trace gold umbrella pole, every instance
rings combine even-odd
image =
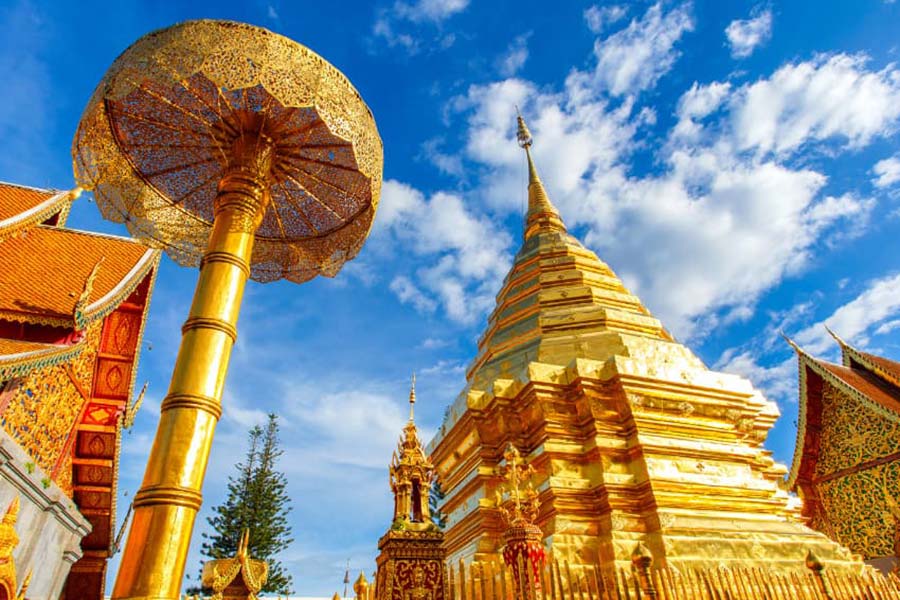
[[[183,334],[168,393],[162,403],[159,423],[141,489],[135,494],[133,519],[112,595],[113,599],[178,599],[194,521],[202,502],[201,488],[210,453],[215,427],[222,411],[221,401],[231,350],[236,338],[236,325],[245,285],[250,273],[250,262],[255,232],[259,226],[269,198],[266,179],[271,164],[272,146],[267,139],[239,137],[232,149],[233,161],[219,184],[214,206],[215,218],[188,318],[182,328]]]

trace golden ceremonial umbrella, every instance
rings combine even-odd
[[[203,20],[182,23],[144,36],[116,59],[88,102],[73,143],[74,170],[79,185],[92,191],[103,216],[126,224],[133,235],[165,251],[180,264],[200,267],[200,274],[168,393],[162,403],[160,421],[141,489],[135,496],[133,519],[112,598],[177,598],[214,429],[221,412],[222,391],[246,278],[264,282],[285,278],[299,283],[320,274],[331,277],[360,250],[371,226],[380,192],[383,150],[371,112],[345,76],[315,53],[289,39],[257,27],[231,22]]]

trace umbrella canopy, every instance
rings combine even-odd
[[[168,252],[180,264],[197,266],[207,246],[218,185],[232,161],[237,139],[247,136],[271,146],[271,164],[264,183],[270,197],[255,237],[250,277],[261,282],[285,278],[299,283],[320,274],[333,277],[343,264],[358,253],[371,227],[380,192],[383,159],[382,146],[371,112],[345,76],[315,53],[291,40],[258,27],[225,21],[200,20],[183,23],[143,36],[115,61],[95,91],[83,115],[73,143],[74,170],[79,185],[92,191],[103,216],[125,224],[133,235]]]

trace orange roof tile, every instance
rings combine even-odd
[[[73,323],[73,309],[94,266],[102,259],[88,303],[87,313],[97,309],[96,303],[115,290],[127,279],[137,285],[147,271],[141,268],[155,262],[158,251],[150,250],[141,244],[128,239],[39,225],[28,229],[25,235],[14,237],[0,243],[0,264],[4,265],[0,280],[0,318],[29,322],[41,322],[64,325]]]
[[[896,413],[900,414],[900,390],[892,389],[877,378],[864,371],[857,370],[823,361],[813,359],[819,365],[833,375],[871,400]]]
[[[0,221],[10,218],[35,207],[59,193],[57,190],[46,190],[28,187],[2,182],[0,182]]]
[[[858,353],[884,372],[892,379],[891,383],[900,384],[900,363],[878,356],[863,352]]]

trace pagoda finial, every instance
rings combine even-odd
[[[413,372],[409,397],[410,410],[409,415],[409,420],[411,423],[414,419],[414,405],[416,401],[415,388],[416,381],[416,377],[415,372]]]
[[[565,232],[566,228],[557,209],[550,200],[536,169],[530,150],[533,144],[533,138],[517,106],[517,143],[525,150],[528,164],[529,177],[528,190],[528,209],[526,215],[524,238],[527,239],[540,232],[553,231]]]

